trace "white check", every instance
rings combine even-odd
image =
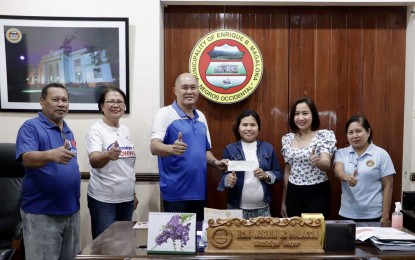
[[[253,171],[257,168],[258,168],[257,162],[253,161],[228,161],[228,171]]]

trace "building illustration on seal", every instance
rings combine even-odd
[[[213,50],[207,54],[210,56],[210,62],[208,67],[206,71],[206,79],[209,83],[213,85],[224,89],[228,89],[239,85],[245,81],[246,77],[246,70],[243,64],[242,60],[244,53],[239,50],[237,46],[231,46],[226,44],[219,46],[215,46]]]

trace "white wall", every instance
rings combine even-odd
[[[94,17],[129,17],[130,88],[131,113],[123,117],[122,122],[132,130],[137,156],[136,173],[157,173],[157,162],[155,157],[150,154],[149,148],[150,132],[153,116],[162,105],[163,95],[163,39],[162,8],[158,0],[146,0],[142,1],[132,0],[115,1],[111,0],[78,0],[66,1],[44,0],[16,0],[12,1],[0,0],[0,15],[49,16]],[[403,174],[403,190],[415,190],[415,183],[408,181],[410,171],[415,173],[415,160],[413,160],[415,151],[414,89],[415,79],[415,52],[413,43],[415,36],[415,26],[413,14],[408,16],[405,110],[405,120],[403,169],[407,174]],[[70,114],[66,119],[75,134],[79,150],[78,159],[81,171],[86,172],[89,168],[84,143],[84,137],[91,124],[101,117],[97,114]],[[147,212],[159,210],[159,191],[157,183],[139,183],[136,188],[140,201],[139,208],[134,216],[134,220],[147,220]],[[35,116],[35,113],[8,113],[0,112],[0,142],[14,142],[20,125],[28,118]],[[82,181],[81,194],[82,247],[90,242],[90,223],[89,214],[86,204],[86,191],[87,181]],[[281,4],[296,3],[293,1],[273,1]],[[184,1],[180,3],[191,3],[204,4],[200,1]],[[393,1],[394,4],[406,5],[405,2]],[[172,0],[165,3],[176,4],[181,2]],[[250,3],[265,2],[270,3],[270,1],[250,1]],[[312,1],[304,1],[310,5],[317,4]],[[347,1],[358,3],[363,1]],[[230,0],[222,3],[229,4]],[[331,1],[335,4],[340,1]],[[415,8],[410,6],[408,10]],[[372,6],[377,4],[373,1]]]
[[[125,17],[129,18],[130,98],[130,114],[123,117],[122,122],[128,126],[132,132],[137,154],[136,173],[157,173],[157,159],[149,152],[151,126],[154,115],[161,106],[163,83],[163,52],[162,29],[162,9],[158,0],[145,1],[127,0],[120,1],[106,0],[74,0],[68,1],[40,0],[36,1],[28,0],[18,0],[12,1],[0,0],[0,15],[43,16],[96,17]],[[86,133],[93,122],[102,117],[98,114],[69,114],[66,119],[69,125],[74,132],[78,147],[78,160],[82,173],[90,170],[85,150],[84,139]],[[138,183],[136,189],[140,202],[134,217],[135,220],[147,220],[147,214],[149,210],[158,211],[159,207],[159,190],[158,183]],[[8,113],[0,112],[0,142],[15,142],[16,134],[22,123],[27,119],[35,116],[35,113]],[[87,181],[82,181],[81,188],[81,211],[82,233],[81,242],[83,247],[91,241],[89,212],[86,206],[86,191]]]

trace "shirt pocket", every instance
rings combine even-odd
[[[271,170],[272,157],[271,154],[267,153],[263,153],[258,160],[259,161],[260,169],[261,167],[264,171],[268,170]]]
[[[231,154],[230,156],[230,160],[236,161],[240,161],[245,159],[241,156],[243,155],[237,154]]]

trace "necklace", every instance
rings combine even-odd
[[[113,130],[117,135],[118,137],[119,135],[119,127],[120,127],[118,123],[119,122],[112,122],[108,120],[105,118],[103,118],[103,122]],[[119,126],[114,126],[117,125]]]
[[[297,133],[296,135],[298,144],[301,146],[305,146],[309,145],[309,144],[314,137],[312,134],[311,136],[309,135],[305,136],[304,139],[299,136],[301,135]]]
[[[118,137],[119,135],[119,128],[110,126],[110,127],[117,135]]]

